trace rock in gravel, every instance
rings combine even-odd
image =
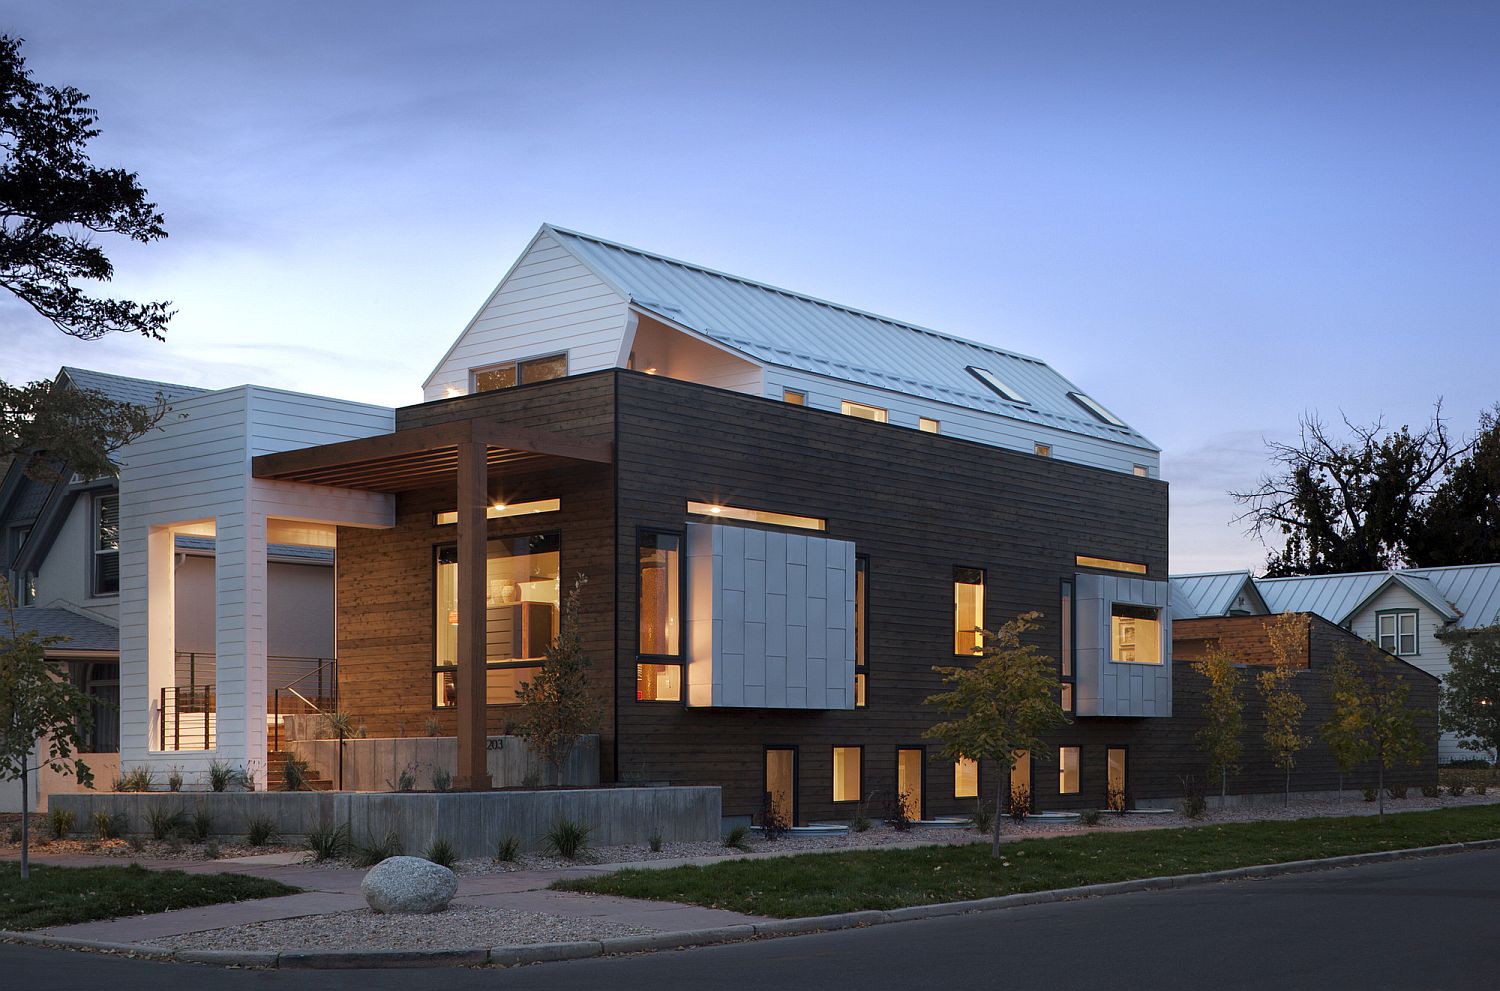
[[[388,858],[369,870],[362,883],[361,890],[369,907],[378,914],[429,914],[443,911],[457,892],[457,877],[450,869],[418,857],[396,856]]]

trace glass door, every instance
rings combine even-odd
[[[765,752],[765,812],[780,825],[788,828],[796,823],[797,769],[796,750],[789,747],[768,747]]]
[[[925,757],[923,748],[900,748],[897,754],[897,794],[904,816],[911,820],[921,820],[923,816],[924,771]]]

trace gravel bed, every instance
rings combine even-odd
[[[196,862],[291,852],[305,852],[306,847],[286,845],[251,846],[242,842],[194,843],[167,841],[114,839],[110,840],[80,839],[44,840],[45,831],[32,834],[30,851],[34,854],[61,855],[82,854],[118,858],[122,860],[138,860]],[[8,837],[0,837],[0,855],[19,855],[19,843],[8,843]]]
[[[381,915],[365,910],[299,917],[153,939],[153,943],[178,949],[307,950],[376,947],[384,949],[459,949],[472,947],[586,940],[651,933],[657,930],[591,918],[566,918],[556,915],[454,903],[443,913],[432,915]]]

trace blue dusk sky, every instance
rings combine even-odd
[[[89,91],[104,128],[93,157],[137,171],[166,216],[171,238],[149,248],[115,245],[117,294],[173,300],[179,311],[165,344],[120,337],[93,344],[64,339],[8,297],[0,300],[0,378],[45,378],[65,363],[218,388],[250,381],[392,405],[420,401],[419,384],[544,220],[1044,358],[1159,444],[1172,494],[1171,562],[1177,572],[1259,565],[1265,552],[1236,525],[1227,489],[1251,486],[1266,464],[1262,438],[1292,439],[1301,412],[1419,424],[1438,397],[1463,433],[1500,397],[1500,56],[1500,6],[1493,3],[727,3],[33,2],[0,2],[0,30],[22,36],[36,78]]]

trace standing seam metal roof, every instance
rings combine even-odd
[[[1135,429],[1100,422],[1067,395],[1081,390],[1040,360],[554,226],[545,226],[569,252],[639,307],[764,362],[893,391],[1155,451],[1155,446]],[[1008,403],[984,387],[965,369],[971,365],[988,368],[1030,404]]]
[[[204,394],[210,390],[194,387],[128,377],[68,366],[64,366],[59,373],[80,389],[99,392],[117,402],[141,406],[153,406],[161,396],[169,403]]]

